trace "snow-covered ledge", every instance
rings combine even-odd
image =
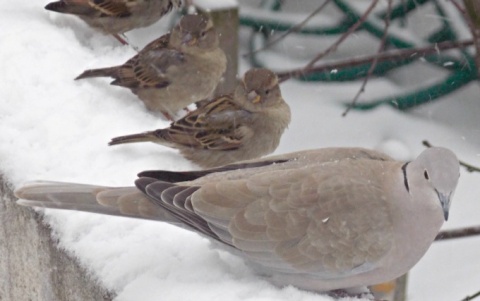
[[[8,182],[0,175],[0,243],[0,292],[0,301],[34,300],[57,301],[112,300],[113,296],[108,292],[71,257],[57,247],[57,242],[52,239],[51,229],[42,222],[43,216],[28,208],[20,206],[15,204],[16,199]]]

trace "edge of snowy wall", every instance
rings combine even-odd
[[[73,258],[64,251],[58,247],[58,243],[53,239],[50,227],[43,222],[43,216],[30,208],[20,206],[15,203],[17,199],[13,194],[12,187],[0,173],[0,301],[33,300],[63,301],[98,300],[105,301],[113,299],[113,294],[109,292]]]

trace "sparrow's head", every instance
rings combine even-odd
[[[170,43],[188,52],[191,49],[210,50],[218,47],[219,42],[218,40],[218,36],[211,20],[206,16],[198,14],[200,15],[185,15],[175,27],[172,32],[172,37]]]
[[[273,106],[283,101],[276,74],[267,69],[261,68],[253,68],[246,72],[242,80],[237,87],[236,91],[237,95],[243,95],[243,98],[246,102],[247,108],[252,108],[256,107],[260,108]]]

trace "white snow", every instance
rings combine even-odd
[[[72,80],[85,69],[121,64],[135,53],[132,48],[120,46],[115,39],[94,32],[76,18],[45,11],[43,7],[48,1],[17,0],[14,5],[7,1],[0,3],[0,124],[0,169],[14,185],[37,179],[116,185],[131,185],[138,172],[147,169],[188,170],[196,167],[182,158],[176,151],[151,144],[145,144],[108,147],[107,142],[114,136],[165,127],[169,123],[146,111],[143,105],[128,90],[108,85],[108,79]],[[214,300],[296,300],[332,300],[328,297],[298,290],[292,287],[278,289],[252,273],[240,259],[211,247],[209,241],[195,234],[162,223],[81,213],[45,210],[46,221],[51,224],[62,247],[79,258],[80,262],[101,279],[103,285],[118,292],[117,301],[150,300]],[[292,122],[276,153],[331,146],[358,146],[377,149],[403,160],[411,159],[423,149],[421,141],[427,138],[432,144],[449,147],[463,160],[480,166],[480,151],[478,85],[472,84],[462,91],[407,113],[397,111],[390,107],[381,107],[368,112],[351,111],[345,119],[340,116],[344,109],[340,102],[353,98],[361,83],[304,83],[292,80],[282,85],[284,97],[292,108]],[[459,300],[480,289],[480,262],[479,258],[480,242],[479,237],[435,243],[409,275],[409,301],[437,300]],[[480,208],[480,174],[463,171],[445,229],[478,224]],[[363,100],[405,91],[403,82],[423,82],[428,78],[419,70],[421,63],[385,79],[370,79]],[[151,27],[126,33],[132,43],[140,47],[165,32],[169,21],[163,21]],[[294,64],[277,49],[275,55],[270,51],[262,55],[272,67]],[[302,49],[313,55],[318,49],[299,44],[293,51],[286,42],[277,47],[286,53]],[[242,29],[241,44],[246,45],[247,31]],[[249,68],[247,61],[241,61],[241,72]],[[376,45],[359,45],[364,48],[376,49]]]
[[[208,11],[213,11],[218,10],[229,9],[233,8],[238,7],[238,1],[234,0],[224,0],[220,1],[216,0],[193,0],[193,4],[196,6]]]

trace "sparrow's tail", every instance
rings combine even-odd
[[[92,8],[84,3],[87,3],[84,1],[72,0],[68,1],[62,0],[60,1],[52,2],[46,5],[45,8],[47,10],[53,11],[61,13],[71,14],[78,15],[88,15],[88,14],[92,13]]]
[[[111,139],[111,140],[108,145],[113,145],[129,143],[146,142],[152,142],[160,144],[167,146],[171,146],[169,142],[168,141],[164,139],[163,134],[164,130],[155,130],[157,131],[152,131],[141,133],[135,134],[116,137]]]
[[[76,80],[94,77],[108,77],[117,78],[118,67],[107,67],[109,68],[90,69],[85,71],[81,74],[74,79]]]
[[[149,200],[142,192],[135,187],[120,187],[116,188],[72,183],[41,181],[37,181],[26,184],[15,191],[15,195],[20,199],[16,202],[21,205],[57,209],[73,210],[118,216],[158,220],[173,223],[178,223],[178,220],[169,213]]]

